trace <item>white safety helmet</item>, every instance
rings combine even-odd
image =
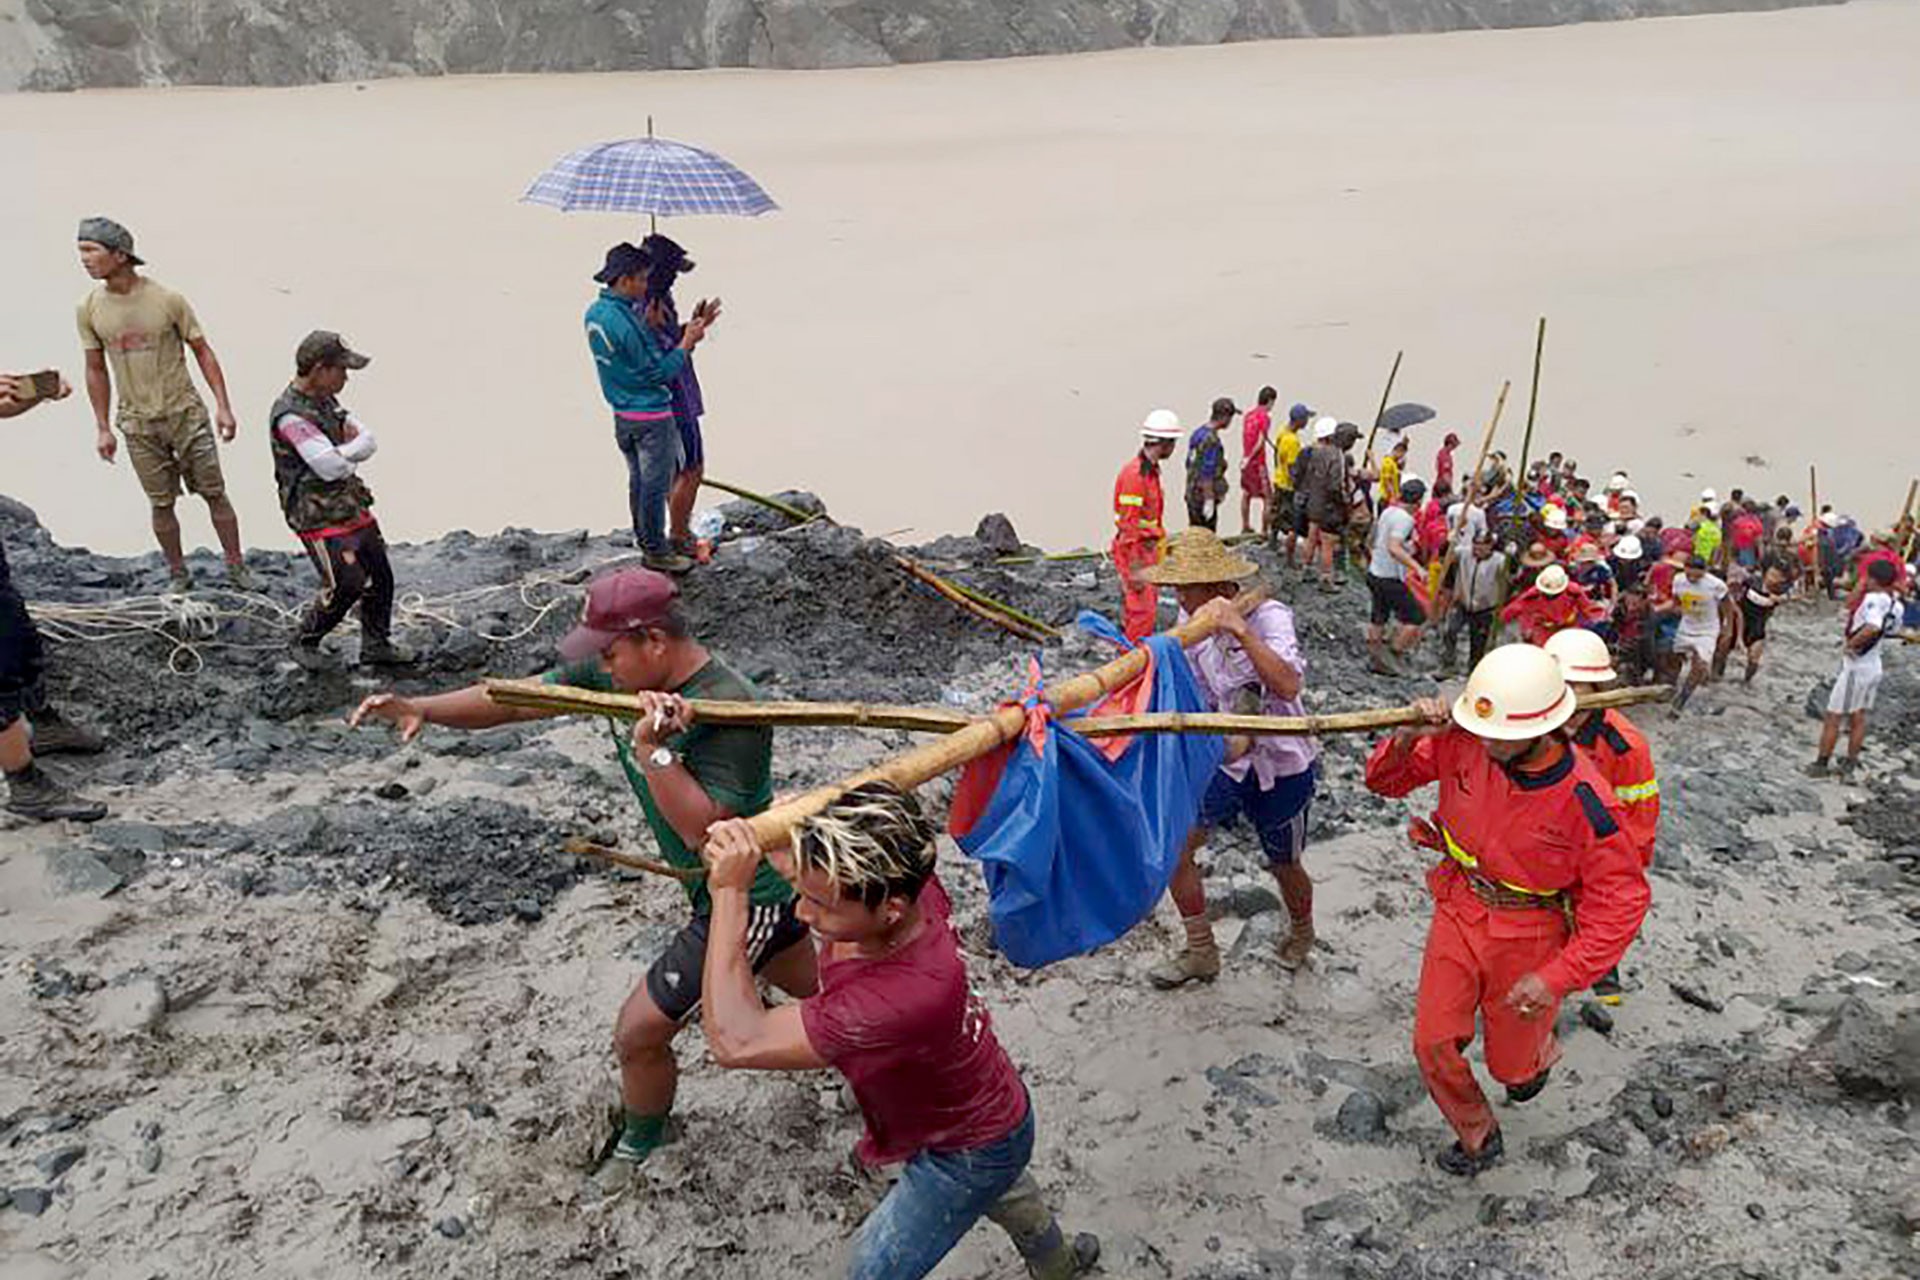
[[[1613,493],[1620,493],[1628,489],[1629,478],[1626,472],[1620,471],[1613,474],[1607,483],[1606,490]]]
[[[1565,592],[1569,585],[1569,578],[1566,570],[1556,562],[1543,568],[1535,581],[1535,585],[1542,595],[1556,596]]]
[[[1612,664],[1612,655],[1604,640],[1593,631],[1583,628],[1568,628],[1555,633],[1545,642],[1544,649],[1559,662],[1565,679],[1571,684],[1600,684],[1610,682],[1619,677]]]
[[[1518,741],[1540,737],[1564,725],[1576,709],[1576,697],[1567,684],[1559,663],[1541,647],[1517,643],[1500,646],[1487,653],[1472,671],[1465,688],[1452,705],[1452,718],[1460,727],[1479,737],[1507,741]]]
[[[1330,440],[1338,430],[1338,420],[1330,415],[1322,415],[1313,422],[1313,436],[1316,441]]]
[[[1821,514],[1819,518],[1821,524],[1828,529],[1837,528],[1841,522],[1840,518],[1837,513],[1829,511]]]
[[[1632,534],[1622,537],[1614,544],[1613,554],[1616,559],[1630,562],[1640,560],[1645,553],[1639,538]]]
[[[1178,415],[1170,409],[1160,408],[1150,412],[1143,421],[1140,428],[1142,437],[1150,441],[1177,441],[1182,433],[1182,426]]]
[[[1717,494],[1714,488],[1709,487],[1702,490],[1700,496],[1700,503],[1710,505],[1717,503]]]
[[[1549,529],[1557,531],[1564,531],[1567,527],[1568,522],[1565,510],[1557,504],[1548,504],[1543,508],[1542,519],[1545,526]]]

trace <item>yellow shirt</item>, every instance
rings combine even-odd
[[[1398,461],[1391,453],[1381,460],[1378,487],[1379,497],[1382,502],[1393,502],[1398,500],[1400,488],[1400,466]]]
[[[122,431],[138,433],[145,424],[204,407],[187,367],[186,346],[204,336],[192,307],[182,295],[150,279],[140,276],[130,292],[116,295],[100,285],[78,303],[76,318],[83,349],[105,351],[117,397],[117,421]]]
[[[1273,473],[1273,483],[1276,490],[1292,491],[1291,469],[1303,449],[1297,431],[1288,426],[1280,434],[1274,445],[1275,453],[1275,463]]]

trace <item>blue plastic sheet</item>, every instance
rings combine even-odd
[[[1013,744],[991,797],[967,831],[956,836],[962,850],[981,863],[991,898],[991,916],[999,949],[1018,966],[1037,967],[1092,950],[1121,936],[1147,916],[1165,891],[1199,811],[1205,789],[1225,756],[1222,740],[1210,735],[1152,734],[1136,736],[1116,762],[1073,730],[1071,718],[1048,725],[1042,751],[1025,736]],[[1199,712],[1212,709],[1178,642],[1164,636],[1147,640],[1153,656],[1151,711]]]

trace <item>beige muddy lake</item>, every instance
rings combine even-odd
[[[1273,43],[840,72],[722,72],[397,81],[291,89],[118,91],[0,98],[0,140],[9,159],[0,367],[79,369],[72,306],[87,285],[70,247],[77,217],[104,211],[133,226],[154,276],[188,293],[226,365],[243,431],[224,456],[250,542],[291,546],[274,502],[263,418],[307,329],[332,326],[376,357],[345,398],[383,439],[368,474],[390,533],[623,525],[624,485],[579,325],[604,246],[644,232],[640,220],[519,205],[516,197],[549,160],[582,143],[658,130],[723,152],[761,180],[785,208],[763,219],[663,223],[702,263],[687,288],[724,296],[728,313],[701,355],[712,476],[759,488],[808,487],[868,531],[965,532],[983,511],[1006,510],[1028,540],[1057,545],[1104,540],[1111,481],[1144,410],[1166,404],[1192,420],[1217,393],[1248,401],[1259,386],[1364,421],[1397,348],[1407,352],[1396,396],[1436,405],[1442,421],[1416,438],[1414,470],[1427,473],[1440,427],[1475,440],[1503,378],[1516,382],[1500,440],[1517,448],[1536,316],[1550,319],[1537,448],[1565,448],[1593,474],[1626,465],[1646,497],[1669,509],[1704,483],[1806,497],[1808,463],[1819,462],[1821,498],[1884,525],[1920,464],[1911,415],[1913,354],[1920,345],[1920,5],[1870,0],[1834,8],[1520,31]],[[133,475],[94,459],[85,397],[4,425],[0,490],[29,502],[62,540],[123,552],[149,546]],[[188,510],[189,537],[211,542],[203,512]]]

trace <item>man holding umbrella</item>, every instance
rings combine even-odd
[[[663,348],[653,337],[634,305],[646,296],[650,259],[640,248],[625,242],[612,246],[594,279],[604,287],[585,314],[585,331],[603,395],[613,413],[615,438],[628,466],[630,516],[636,542],[649,568],[676,574],[688,572],[695,562],[671,548],[667,535],[667,502],[684,454],[672,404],[672,386],[718,312],[706,302],[696,306],[674,346]]]

